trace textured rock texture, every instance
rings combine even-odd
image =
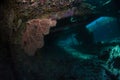
[[[29,21],[28,21],[26,26],[26,30],[23,32],[22,39],[22,47],[24,48],[25,52],[29,54],[29,55],[33,55],[37,49],[38,48],[42,48],[44,45],[44,35],[50,34],[49,33],[50,27],[55,26],[56,25],[56,21],[55,20],[47,19],[33,19]]]

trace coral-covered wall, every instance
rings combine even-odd
[[[6,28],[0,30],[0,32],[3,38],[2,38],[3,40],[1,41],[10,41],[12,45],[13,44],[22,45],[22,47],[26,53],[30,54],[34,54],[37,49],[38,48],[42,48],[44,44],[44,36],[48,34],[51,27],[56,25],[56,21],[67,17],[72,16],[79,13],[84,14],[83,10],[87,9],[88,11],[86,12],[90,12],[92,10],[89,8],[85,8],[89,6],[81,6],[79,12],[78,9],[75,7],[74,7],[72,3],[75,1],[75,5],[77,1],[73,0],[14,0],[13,2],[11,1],[6,8],[2,8],[4,9],[6,14],[5,15],[3,10],[4,19],[0,21],[4,21],[6,26]],[[80,4],[81,2],[82,4],[82,0],[78,0]],[[41,4],[42,1],[44,5]],[[4,23],[2,22],[0,22],[0,23]],[[4,36],[5,34],[7,36]],[[2,35],[3,33],[4,35]],[[20,49],[20,46],[19,47]]]

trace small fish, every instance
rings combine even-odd
[[[108,4],[112,1],[110,0],[106,1],[104,4],[103,2],[103,6]]]

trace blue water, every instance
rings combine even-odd
[[[89,29],[89,31],[93,32],[94,38],[94,40],[95,42],[100,41],[105,41],[119,37],[120,37],[120,30],[119,32],[120,28],[120,27],[118,23],[116,18],[110,17],[101,17],[97,19],[92,22],[85,27]]]

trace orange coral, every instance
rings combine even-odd
[[[25,52],[29,54],[30,55],[34,55],[34,54],[37,49],[38,48],[42,48],[44,45],[44,35],[50,34],[49,33],[50,27],[55,26],[56,25],[56,21],[55,20],[47,19],[33,19],[27,22],[27,23],[25,32],[23,32],[22,39],[22,46]]]

